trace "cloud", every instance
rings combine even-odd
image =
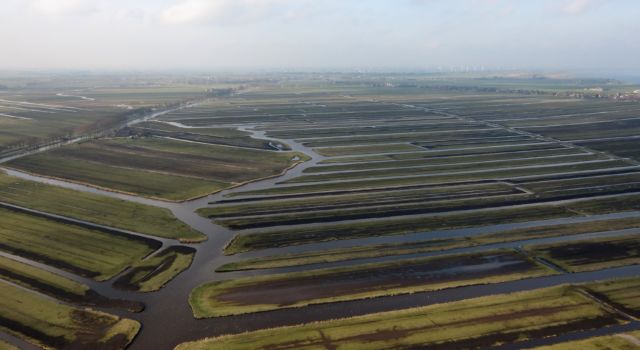
[[[223,13],[231,6],[231,1],[227,0],[182,0],[170,6],[163,11],[161,17],[165,22],[178,24],[183,23],[199,22],[219,17]]]
[[[167,23],[177,24],[198,23],[209,23],[218,22],[231,23],[244,22],[248,20],[259,20],[281,16],[288,16],[292,13],[290,9],[302,5],[308,1],[302,0],[190,0],[174,0],[172,4],[165,8],[161,12],[161,20]]]
[[[601,0],[570,0],[565,2],[561,9],[565,13],[572,15],[576,15],[584,13],[590,10],[601,3]]]
[[[70,0],[35,0],[31,2],[31,8],[41,13],[48,15],[56,15],[79,14],[91,12],[97,10],[97,5],[96,1]]]

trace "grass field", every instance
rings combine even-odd
[[[175,218],[169,210],[163,208],[155,207],[93,194],[86,192],[77,191],[8,176],[0,173],[0,201],[24,207],[113,227],[165,238],[174,238],[186,241],[200,241],[205,239],[204,235]]]
[[[136,264],[126,273],[115,281],[113,285],[118,288],[143,292],[150,292],[159,290],[170,281],[190,266],[195,254],[195,249],[182,246],[172,246],[144,261]]]
[[[288,152],[276,152],[210,145],[206,145],[162,139],[144,139],[106,139],[80,144],[70,145],[42,153],[17,159],[7,165],[26,171],[70,180],[119,191],[168,200],[184,200],[205,195],[245,182],[278,174],[298,161],[306,159],[304,155]]]
[[[53,348],[87,348],[113,350],[125,348],[133,339],[140,329],[140,323],[128,319],[124,319],[105,313],[68,306],[0,281],[0,312],[1,316],[0,329],[10,332],[44,347]]]
[[[356,171],[310,175],[305,175],[286,181],[286,183],[297,183],[350,180],[368,178],[399,176],[426,175],[444,173],[466,172],[468,171],[497,170],[501,168],[533,167],[538,166],[548,166],[556,164],[574,163],[601,160],[606,159],[600,155],[584,154],[586,155],[573,155],[565,157],[525,159],[513,159],[505,161],[491,162],[453,164],[443,165],[427,165],[422,167],[400,168],[373,170]]]
[[[494,162],[523,159],[532,159],[555,156],[566,156],[586,154],[584,151],[576,148],[559,148],[547,150],[537,150],[507,153],[499,153],[479,155],[467,155],[446,157],[430,156],[422,152],[423,158],[402,160],[390,160],[385,156],[351,157],[347,158],[344,165],[339,163],[345,158],[329,158],[320,162],[321,165],[310,167],[305,169],[304,173],[308,174],[328,172],[349,171],[355,171],[380,169],[410,167],[419,166],[428,166],[467,163]]]
[[[0,249],[4,251],[38,261],[85,276],[100,280],[108,279],[139,260],[150,253],[158,247],[157,242],[132,237],[126,237],[67,224],[25,214],[0,209],[0,214],[2,218],[0,222]]]
[[[302,196],[298,198],[271,200],[240,202],[216,202],[216,206],[197,210],[202,216],[217,218],[233,216],[241,216],[260,215],[310,211],[373,206],[389,204],[398,204],[466,198],[472,198],[497,195],[524,193],[505,183],[487,183],[485,184],[477,184],[453,186],[446,186],[418,187],[402,190],[392,190],[368,191],[361,193],[348,193],[340,195],[324,194],[320,196]]]
[[[414,259],[330,269],[267,276],[251,277],[212,282],[198,287],[191,292],[190,301],[195,316],[199,318],[220,316],[302,306],[321,303],[370,298],[381,296],[451,288],[467,285],[494,283],[553,274],[554,272],[513,251],[494,251],[492,252]]]
[[[528,168],[487,170],[475,172],[459,172],[451,174],[439,174],[393,178],[371,179],[365,179],[341,182],[317,183],[283,187],[276,187],[267,189],[241,192],[235,192],[230,196],[260,196],[326,192],[331,191],[341,191],[359,189],[386,188],[416,185],[453,183],[460,182],[495,180],[507,180],[525,176],[562,174],[570,172],[603,171],[615,168],[630,167],[628,163],[618,160],[562,165],[554,165]]]
[[[51,296],[59,300],[85,305],[105,307],[122,307],[134,312],[142,311],[143,307],[141,303],[109,299],[97,293],[85,285],[45,270],[37,268],[21,262],[0,256],[0,279],[6,280],[16,284]]]
[[[176,350],[194,350],[305,349],[340,348],[349,349],[364,348],[372,350],[399,347],[418,347],[440,349],[490,348],[496,344],[514,342],[586,329],[591,329],[625,322],[620,317],[605,310],[570,287],[557,287],[533,291],[479,298],[444,304],[315,323],[299,326],[268,329],[238,335],[226,336],[182,344]]]
[[[133,125],[130,129],[132,134],[148,137],[149,136],[166,137],[188,141],[201,142],[207,144],[214,144],[230,146],[270,150],[281,149],[289,149],[287,145],[273,143],[268,140],[252,138],[250,133],[232,128],[183,128],[165,123],[155,122],[145,122]]]

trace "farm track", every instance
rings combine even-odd
[[[209,239],[201,244],[189,245],[198,250],[191,268],[179,275],[165,288],[155,293],[142,294],[117,290],[110,285],[114,279],[106,282],[96,282],[54,269],[49,270],[86,284],[105,296],[142,301],[148,309],[138,315],[109,310],[109,312],[141,321],[145,326],[130,349],[170,349],[180,342],[229,333],[237,333],[256,329],[338,318],[440,303],[487,295],[535,289],[569,283],[579,283],[619,277],[640,276],[640,266],[629,266],[597,271],[533,278],[524,280],[485,285],[462,287],[448,290],[308,306],[303,310],[282,310],[244,315],[201,320],[194,319],[187,301],[191,289],[205,282],[238,276],[306,270],[319,267],[336,266],[348,266],[355,263],[382,261],[412,257],[407,255],[295,268],[225,274],[214,272],[215,267],[244,258],[309,249],[313,250],[335,246],[333,242],[241,254],[233,257],[222,256],[222,249],[237,233],[215,224],[195,213],[196,209],[208,206],[210,202],[223,201],[226,194],[272,187],[278,182],[300,176],[305,169],[314,166],[326,158],[316,154],[312,149],[291,140],[271,139],[289,144],[294,151],[300,151],[312,156],[312,160],[299,165],[280,177],[259,181],[202,198],[182,203],[169,203],[101,190],[68,182],[29,175],[15,171],[9,171],[10,175],[85,191],[170,209],[177,218],[207,235]],[[414,256],[436,256],[454,252],[458,253],[503,248],[513,248],[523,244],[560,242],[595,237],[604,237],[622,234],[637,234],[638,230],[620,231],[522,241],[420,254]],[[587,331],[513,345],[506,345],[498,349],[505,350],[524,348],[526,344],[543,344],[573,339],[582,339],[598,334],[611,334],[640,328],[640,323],[632,322],[626,325],[611,327],[595,331]],[[411,241],[421,237],[438,235],[434,232],[394,237],[377,237],[345,241],[353,246],[385,240],[396,241],[404,239]],[[640,216],[638,212],[614,214],[582,218],[549,220],[544,222],[561,222],[584,221],[613,217]],[[531,225],[532,222],[512,225],[499,225],[473,230],[453,230],[448,234],[466,235],[470,233],[487,231],[498,227]],[[123,232],[160,241],[165,248],[177,242],[128,232]],[[13,337],[0,333],[1,338],[17,345],[24,345],[20,339],[12,341]],[[254,131],[254,137],[266,139],[265,132],[247,128]],[[538,138],[542,136],[505,128],[519,134]],[[428,111],[455,118],[462,118],[445,112]],[[546,142],[555,142],[566,145],[570,143],[544,138]],[[27,259],[19,259],[35,266],[44,267]],[[73,220],[59,216],[48,216],[60,220]],[[52,215],[33,211],[37,215]],[[94,224],[74,220],[74,223]],[[16,210],[30,210],[19,206]]]

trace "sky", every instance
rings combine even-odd
[[[196,70],[236,70],[395,69],[399,70],[504,69],[589,70],[640,72],[640,1],[636,0],[0,0],[0,69],[154,70],[171,69]]]

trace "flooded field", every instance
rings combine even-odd
[[[637,241],[640,224],[640,166],[621,141],[633,140],[634,122],[624,122],[640,107],[615,101],[568,98],[551,94],[476,90],[450,91],[439,86],[395,88],[371,84],[330,84],[307,78],[301,84],[254,82],[256,89],[239,84],[230,90],[160,95],[143,93],[151,110],[139,110],[134,98],[108,94],[110,103],[136,106],[136,115],[128,115],[124,124],[89,138],[18,149],[2,158],[0,181],[0,270],[4,297],[18,290],[47,300],[50,308],[94,318],[99,311],[101,329],[118,324],[108,348],[155,349],[206,349],[300,348],[352,346],[373,349],[407,341],[413,346],[433,349],[535,347],[638,329],[633,277],[640,276]],[[95,344],[97,339],[84,339],[73,316],[62,325],[42,326],[49,311],[35,310],[28,319],[15,310],[19,300],[3,298],[2,340],[21,347],[26,342],[38,345]],[[62,107],[37,107],[42,112],[68,113],[102,103],[108,92],[88,90],[54,96]],[[56,326],[70,331],[65,341],[52,337]],[[610,147],[603,144],[602,137],[620,137]],[[606,134],[600,135],[592,130],[606,122]],[[247,335],[215,338],[250,331]],[[434,82],[423,76],[425,86]]]

